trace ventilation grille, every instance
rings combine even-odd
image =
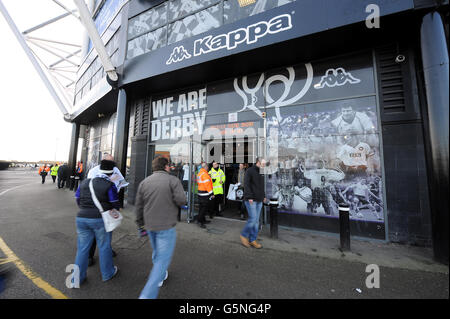
[[[135,108],[134,127],[134,134],[135,136],[148,134],[149,118],[150,103],[148,98],[146,99],[137,100]]]
[[[378,73],[380,84],[381,101],[384,114],[397,113],[404,113],[406,109],[404,83],[403,81],[404,77],[403,67],[401,63],[396,63],[395,60],[398,54],[398,51],[395,45],[382,48],[377,51],[378,63]]]

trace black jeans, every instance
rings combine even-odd
[[[219,210],[220,204],[223,203],[223,194],[217,194],[219,195],[214,195],[215,197],[212,204],[213,205],[213,209],[210,212],[210,216],[215,213],[217,215],[219,215],[220,211]]]
[[[197,219],[198,222],[202,224],[206,221],[205,217],[208,211],[211,204],[209,198],[209,196],[198,196],[199,208],[199,213]]]
[[[54,184],[56,180],[56,176],[51,175],[53,182]]]
[[[42,179],[42,184],[44,184],[45,183],[46,175],[41,175]]]
[[[58,177],[58,188],[64,188],[66,181],[66,179]]]

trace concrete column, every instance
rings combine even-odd
[[[429,164],[431,168],[431,176],[429,176],[431,207],[431,215],[434,256],[436,260],[448,264],[449,258],[449,187],[448,173],[449,169],[449,57],[443,23],[440,14],[435,11],[424,16],[421,28],[421,46],[427,103],[428,119],[428,129],[426,133],[431,152]]]
[[[127,102],[126,93],[124,89],[119,89],[118,94],[118,98],[116,115],[115,132],[114,158],[117,166],[121,172],[124,177],[126,177],[126,157],[128,137],[129,117],[129,113],[126,106]],[[124,190],[122,189],[119,193],[119,199],[122,207],[123,207],[124,195]]]
[[[125,177],[126,161],[126,156],[128,136],[128,124],[127,109],[126,105],[127,101],[126,93],[124,89],[119,89],[116,115],[115,132],[114,157],[117,166]]]
[[[70,174],[73,175],[75,171],[76,165],[78,146],[78,142],[80,131],[80,124],[76,123],[72,123],[72,129],[71,142],[70,146],[69,153],[68,165]]]

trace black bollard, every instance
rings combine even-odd
[[[349,217],[350,207],[348,204],[342,203],[340,204],[339,205],[339,213],[340,235],[340,245],[342,250],[346,251],[350,251],[350,228]]]
[[[74,180],[75,184],[74,186],[74,190],[75,192],[78,188],[79,183],[80,179],[80,178],[79,176],[75,176]]]
[[[70,176],[69,182],[70,184],[70,190],[73,191],[74,187],[74,176]]]
[[[268,205],[270,208],[270,234],[271,238],[279,239],[278,238],[278,200],[276,199],[271,199]]]

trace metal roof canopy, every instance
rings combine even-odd
[[[113,82],[117,82],[118,78],[104,45],[96,29],[90,12],[83,0],[73,0],[78,9],[70,9],[60,1],[56,0],[50,0],[67,12],[54,17],[24,31],[20,32],[1,0],[0,1],[0,10],[29,59],[36,70],[63,114],[65,120],[69,122],[73,120],[73,116],[70,112],[74,101],[75,85],[77,78],[77,73],[82,56],[81,55],[83,49],[81,44],[63,41],[49,37],[44,38],[30,35],[34,32],[57,22],[69,16],[74,17],[81,22],[86,29],[98,54],[102,64],[109,78]],[[52,56],[53,60],[49,62],[44,62],[44,55]],[[76,15],[79,11],[80,16]]]

